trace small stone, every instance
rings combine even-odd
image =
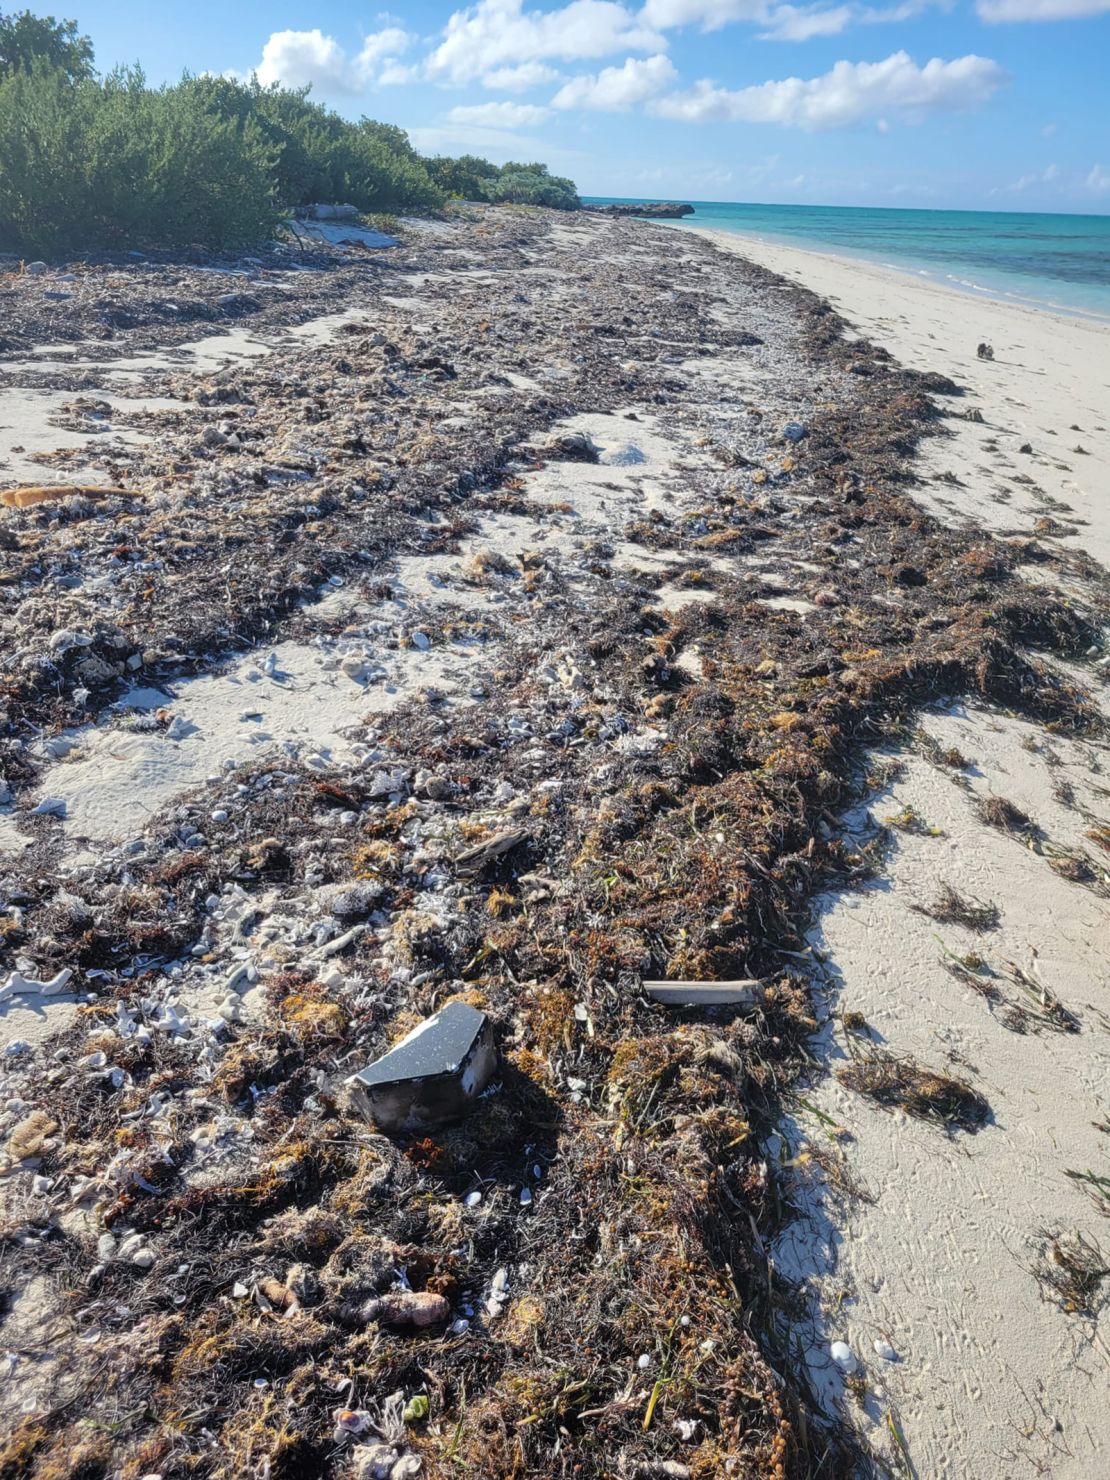
[[[226,823],[229,818],[229,814],[226,809],[219,808],[210,813],[211,819],[214,823],[221,824]]]
[[[419,631],[412,633],[412,644],[421,651],[425,651],[430,648],[431,644],[430,638],[424,632]]]
[[[798,422],[789,422],[783,426],[781,433],[783,440],[792,443],[798,443],[808,435],[808,426]]]
[[[32,275],[44,275],[48,270],[47,263],[37,260],[26,264],[24,269],[27,274]]]
[[[847,1375],[851,1375],[857,1371],[859,1365],[858,1360],[848,1345],[842,1341],[834,1341],[830,1347],[830,1355],[833,1361],[841,1371]]]
[[[131,1257],[132,1264],[141,1269],[148,1269],[152,1267],[155,1261],[154,1253],[148,1248],[140,1248]]]
[[[894,1362],[898,1359],[896,1350],[888,1341],[882,1338],[877,1338],[873,1344],[874,1350],[879,1357],[888,1362]]]
[[[469,1208],[477,1207],[482,1202],[482,1195],[481,1191],[475,1190],[467,1194],[464,1200],[464,1205]]]

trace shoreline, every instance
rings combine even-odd
[[[794,254],[819,261],[830,260],[846,267],[867,269],[921,286],[949,293],[966,305],[969,301],[986,304],[996,303],[1000,306],[1057,318],[1064,323],[1089,324],[1097,328],[1110,328],[1110,312],[1046,300],[940,276],[938,267],[922,263],[884,261],[862,251],[857,255],[833,246],[826,248],[816,244],[801,245],[794,241],[769,235],[761,235],[700,223],[695,218],[662,224],[671,229],[694,231],[725,244],[725,239],[735,239],[754,260],[760,260],[764,252]]]
[[[824,1074],[809,1091],[810,1104],[846,1132],[850,1148],[833,1175],[800,1199],[806,1216],[786,1230],[775,1254],[808,1293],[811,1377],[828,1404],[880,1447],[892,1415],[917,1473],[934,1479],[1001,1475],[1080,1480],[1110,1451],[1110,1420],[1098,1396],[1110,1368],[1110,1319],[1098,1298],[1059,1319],[1063,1296],[1052,1281],[1077,1247],[1101,1247],[1105,1219],[1070,1177],[1109,1161],[1103,1121],[1110,1056],[1101,1039],[1110,949],[1109,870],[1094,857],[1095,897],[1056,876],[1089,856],[1110,811],[1100,777],[1110,762],[1105,740],[1076,746],[989,706],[961,704],[924,711],[921,742],[879,750],[875,763],[890,772],[846,819],[846,835],[862,848],[889,840],[876,886],[825,898],[808,938],[820,987]],[[1097,608],[1110,553],[1110,328],[990,299],[975,307],[958,290],[845,258],[705,231],[719,245],[823,294],[854,328],[913,369],[940,371],[967,389],[971,421],[952,405],[941,436],[923,441],[915,459],[914,499],[949,526],[982,530],[1030,548],[1021,575],[1063,590],[1079,609]],[[991,1102],[994,1119],[964,1149],[901,1116],[867,1109],[838,1076],[884,1043],[933,1065],[954,1064]],[[843,1335],[876,1382],[868,1402],[849,1401],[825,1355],[830,1331]],[[1044,546],[1095,557],[1085,576],[1054,577],[1036,562]],[[984,819],[986,805],[1001,797],[1028,820],[1010,839]],[[818,1144],[810,1115],[801,1113],[783,1137],[795,1156]],[[960,921],[970,903],[997,912],[997,922],[981,934]],[[1042,1003],[1085,1005],[1074,1020],[1037,1017]],[[1091,687],[1104,715],[1110,715],[1105,665]],[[994,342],[995,361],[977,360],[978,339]]]

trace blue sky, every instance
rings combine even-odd
[[[182,70],[259,72],[263,79],[313,85],[313,95],[353,118],[365,114],[405,126],[424,152],[481,153],[492,159],[542,158],[589,194],[689,199],[1110,213],[1110,0],[800,0],[795,4],[762,0],[572,0],[567,4],[485,0],[463,7],[426,0],[390,12],[361,7],[347,0],[174,4],[154,14],[147,0],[76,0],[71,12],[94,41],[100,67],[139,59],[152,81],[175,80]]]

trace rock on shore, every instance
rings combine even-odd
[[[667,202],[627,203],[588,207],[596,213],[613,216],[658,219],[679,219],[694,214],[694,207],[688,203]]]

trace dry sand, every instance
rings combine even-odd
[[[1055,1237],[1080,1235],[1110,1254],[1110,1223],[1069,1171],[1110,1173],[1110,911],[1106,899],[1058,877],[1048,865],[1055,849],[1098,855],[1089,830],[1110,818],[1110,753],[1105,746],[1060,741],[1033,725],[988,710],[962,707],[926,717],[926,732],[971,763],[958,772],[907,751],[891,784],[846,822],[863,839],[892,817],[916,818],[921,830],[901,831],[881,875],[865,890],[827,899],[811,938],[826,986],[824,1048],[830,1072],[861,1048],[835,1015],[861,1013],[870,1027],[864,1041],[967,1079],[991,1103],[992,1121],[975,1136],[947,1136],[931,1125],[875,1108],[828,1075],[812,1086],[810,1102],[852,1134],[840,1163],[866,1197],[837,1200],[820,1177],[808,1191],[809,1216],[791,1226],[777,1253],[781,1268],[807,1285],[813,1326],[807,1344],[815,1384],[829,1406],[840,1404],[873,1446],[898,1463],[892,1418],[916,1475],[964,1480],[1026,1476],[1089,1477],[1110,1466],[1110,1322],[1105,1315],[1065,1314],[1037,1281]],[[913,368],[943,372],[966,387],[984,422],[951,421],[955,437],[927,443],[918,462],[924,485],[914,494],[942,518],[1025,535],[1048,513],[1077,527],[1063,539],[1110,565],[1110,326],[978,299],[886,269],[713,232],[714,239],[825,295],[860,332]],[[983,936],[913,911],[934,902],[944,885],[999,908],[1001,925]],[[985,825],[976,804],[991,796],[1007,798],[1030,816],[1043,835],[1034,845]],[[994,1004],[945,970],[945,952],[979,955],[993,968]],[[867,1396],[855,1401],[827,1354],[833,1340],[845,1340],[867,1370]],[[1052,1031],[1030,981],[1041,985],[1079,1019],[1078,1032]],[[814,1115],[800,1111],[781,1153],[829,1143]],[[993,344],[994,362],[976,359],[980,340]],[[898,1360],[878,1356],[874,1343],[889,1342]],[[958,487],[935,479],[946,470],[959,476]]]

